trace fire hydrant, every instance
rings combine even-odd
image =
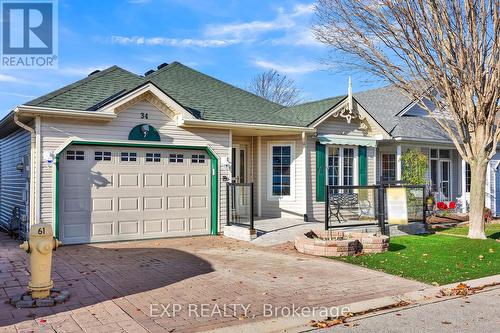
[[[30,260],[31,280],[28,286],[32,294],[32,299],[44,298],[48,297],[53,286],[53,282],[51,278],[52,252],[63,244],[54,237],[52,226],[49,224],[36,224],[31,227],[29,235],[29,240],[20,245],[20,248],[30,254]]]

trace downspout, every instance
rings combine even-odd
[[[41,135],[41,117],[37,115],[35,119],[36,148],[37,164],[37,194],[36,198],[37,202],[36,217],[36,223],[41,223],[41,204],[42,182],[42,158]]]
[[[35,149],[36,141],[35,134],[36,136],[35,129],[25,124],[18,119],[18,114],[14,111],[14,123],[26,131],[30,132],[30,188],[29,211],[29,225],[34,224],[35,212],[35,197],[36,199],[35,190],[35,167],[34,169],[35,163]]]

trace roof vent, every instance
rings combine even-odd
[[[147,76],[155,72],[155,70],[148,70],[147,73],[146,71],[144,75]]]
[[[99,68],[98,70],[95,70],[89,74],[88,75],[89,77],[99,72],[100,72]]]
[[[163,63],[157,66],[158,71],[159,70],[169,65],[167,64],[169,63]]]

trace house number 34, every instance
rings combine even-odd
[[[140,118],[143,119],[148,119],[148,113],[140,113]]]

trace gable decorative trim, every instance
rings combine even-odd
[[[167,106],[155,95],[148,91],[135,97],[128,101],[116,107],[115,112],[119,113],[131,107],[140,102],[144,101],[148,102],[157,108],[161,111],[167,116],[172,119],[176,116],[176,112],[175,112]]]

